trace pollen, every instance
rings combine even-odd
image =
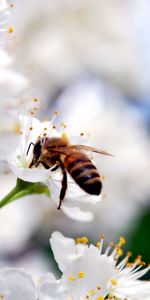
[[[53,129],[56,129],[57,128],[56,125],[53,125]]]
[[[34,102],[38,102],[38,98],[34,98],[33,100]]]
[[[131,257],[132,256],[132,252],[130,251],[128,251],[127,254],[128,257]]]
[[[55,110],[54,115],[59,115],[59,113],[60,112],[56,111]]]
[[[100,240],[104,240],[105,239],[105,235],[103,233],[100,237]]]
[[[67,278],[71,281],[75,281],[75,277],[71,275]]]
[[[126,267],[133,267],[133,263],[129,262],[126,264]]]
[[[96,245],[97,248],[100,248],[101,243],[99,242],[97,242]]]
[[[104,300],[104,297],[102,296],[98,297],[97,296],[96,300]]]
[[[84,136],[84,133],[82,132],[81,131],[80,136]]]
[[[10,33],[13,33],[14,31],[14,29],[11,25],[8,29],[9,34]]]
[[[87,296],[84,298],[89,299],[89,295],[85,295]]]
[[[121,248],[117,247],[116,251],[119,256],[122,256],[123,254],[123,252]]]
[[[47,135],[47,133],[44,133],[43,136],[46,137]]]
[[[115,286],[117,285],[117,281],[113,278],[111,280],[111,284]]]
[[[115,245],[115,243],[114,242],[110,242],[109,246],[112,247],[116,246]]]
[[[14,6],[13,2],[12,4],[11,2],[9,5],[10,8],[13,8]]]
[[[125,242],[126,242],[124,237],[120,237],[118,245],[121,247],[121,246],[125,244]]]
[[[84,278],[85,276],[85,272],[81,271],[78,273],[78,277],[80,278]]]
[[[29,113],[32,115],[34,115],[34,112],[32,111]]]
[[[85,236],[81,237],[76,238],[75,242],[77,243],[75,244],[88,244],[89,242],[88,238]]]
[[[97,290],[100,290],[102,288],[99,286],[97,286]]]
[[[39,107],[34,107],[34,111],[35,109],[37,112],[38,108]]]
[[[89,290],[88,292],[91,296],[95,294],[95,290]]]
[[[30,127],[29,130],[32,131],[33,129],[33,127]]]
[[[63,122],[62,121],[61,126],[64,126],[62,127],[67,128],[67,125]]]

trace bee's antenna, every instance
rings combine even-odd
[[[30,143],[27,150],[26,155],[27,156],[29,152],[31,145],[35,146],[33,145],[36,145],[32,142],[30,142]]]

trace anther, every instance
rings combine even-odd
[[[97,296],[96,300],[104,300],[104,297],[102,296],[98,297]]]
[[[71,281],[75,281],[75,277],[71,275],[67,278]]]
[[[117,285],[117,281],[113,278],[111,280],[111,284],[116,286]]]
[[[99,286],[97,286],[97,290],[100,290],[102,288]]]
[[[13,2],[12,4],[11,2],[9,5],[10,8],[13,8],[14,6]]]
[[[33,101],[35,102],[38,102],[38,99],[36,98],[35,97]]]
[[[23,133],[23,131],[20,131],[21,136]]]
[[[81,131],[80,136],[84,136],[84,133],[82,132]]]
[[[32,115],[34,115],[34,112],[32,111],[29,113]]]
[[[85,276],[85,272],[81,271],[78,273],[78,277],[80,278],[84,278]]]
[[[97,248],[100,248],[101,243],[99,242],[97,242],[96,245]]]
[[[100,178],[102,181],[106,179],[106,176],[102,176],[101,174]]]
[[[14,29],[11,25],[8,29],[8,33],[13,33],[14,31]]]
[[[38,110],[38,107],[34,107],[34,110]]]
[[[56,129],[56,125],[53,125],[53,129]]]
[[[132,252],[130,251],[128,251],[127,254],[128,257],[131,257],[132,256]]]
[[[56,111],[55,110],[54,115],[59,115],[59,113],[60,112]]]
[[[100,240],[104,240],[105,239],[105,235],[103,233],[100,237]]]
[[[46,137],[47,135],[47,133],[44,133],[43,136]]]
[[[83,236],[84,237],[80,237],[76,238],[75,242],[77,243],[75,244],[80,244],[78,243],[84,244],[88,244],[89,241],[87,237]]]
[[[88,292],[91,296],[95,294],[95,291],[93,290],[89,290]]]
[[[47,130],[47,128],[44,128],[44,130]]]
[[[32,131],[33,129],[33,127],[30,127],[29,130]]]
[[[118,245],[121,247],[121,246],[125,244],[125,242],[126,242],[124,237],[120,237]]]

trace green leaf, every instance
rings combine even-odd
[[[28,195],[35,194],[44,194],[50,197],[50,192],[48,188],[44,183],[38,182],[35,183],[24,181],[18,178],[16,184],[16,185],[0,202],[0,208],[1,208],[6,205],[18,199]]]

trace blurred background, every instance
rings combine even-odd
[[[54,111],[59,111],[60,115],[56,120],[56,126],[63,121],[68,125],[68,133],[78,135],[82,132],[89,137],[92,145],[113,153],[115,157],[105,157],[95,156],[94,159],[101,175],[106,176],[103,185],[103,192],[105,196],[100,204],[92,208],[95,218],[92,222],[82,223],[67,218],[62,212],[57,210],[53,203],[45,196],[26,197],[11,204],[0,210],[0,268],[9,266],[22,267],[34,275],[49,271],[57,270],[49,245],[49,237],[54,230],[58,230],[70,237],[88,236],[91,242],[97,242],[101,233],[105,234],[107,242],[116,241],[121,234],[128,240],[124,249],[133,251],[133,259],[140,253],[145,263],[149,263],[150,247],[150,161],[149,157],[150,149],[150,48],[150,2],[146,0],[112,0],[54,0],[45,1],[37,0],[13,0],[14,7],[11,11],[10,21],[14,28],[14,32],[2,47],[11,58],[6,67],[14,70],[8,73],[6,82],[4,82],[3,67],[0,68],[0,85],[1,125],[0,136],[2,141],[0,146],[1,156],[0,198],[4,197],[15,185],[16,178],[10,171],[5,160],[7,151],[12,152],[10,148],[10,138],[17,139],[17,135],[12,128],[16,124],[18,108],[23,111],[32,105],[32,98],[38,97],[41,108],[38,115],[41,120],[46,117],[51,118]]]

